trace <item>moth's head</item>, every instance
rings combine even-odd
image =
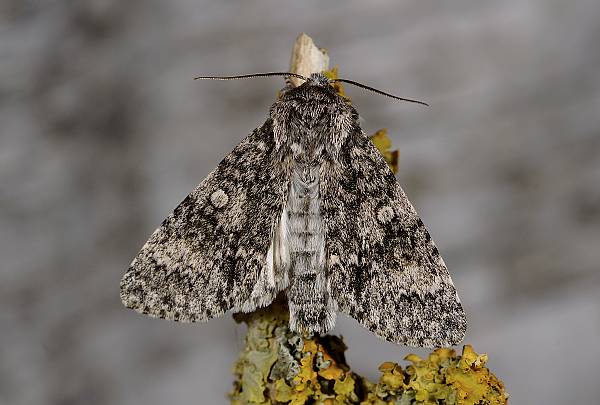
[[[305,84],[309,86],[313,86],[328,87],[332,85],[334,81],[328,78],[322,73],[312,73],[306,80],[303,84]]]
[[[290,83],[279,92],[279,100],[282,101],[312,102],[314,101],[324,103],[344,103],[346,100],[341,97],[336,91],[332,85],[334,82],[321,73],[313,73],[300,85],[296,87],[292,86]]]

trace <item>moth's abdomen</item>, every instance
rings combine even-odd
[[[292,266],[293,274],[313,273],[316,269],[323,267],[324,245],[324,239],[322,221],[319,208],[319,195],[318,166],[296,168],[293,172],[286,207],[287,217],[287,225],[290,260]]]
[[[319,187],[319,165],[312,165],[295,163],[290,181],[288,198],[284,214],[285,218],[284,222],[287,250],[287,257],[281,260],[288,263],[288,272],[291,281],[287,293],[288,302],[290,310],[290,326],[294,331],[303,332],[324,333],[331,329],[335,322],[335,305],[329,293],[325,269],[325,234],[320,210]]]

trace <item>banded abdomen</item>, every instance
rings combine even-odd
[[[285,242],[287,249],[287,267],[290,284],[286,292],[290,311],[290,326],[293,330],[304,332],[324,333],[332,328],[335,322],[335,308],[334,303],[328,291],[328,285],[325,269],[325,232],[320,211],[319,188],[319,165],[304,164],[296,162],[293,167],[290,181],[288,197],[281,224],[282,229],[285,233]]]

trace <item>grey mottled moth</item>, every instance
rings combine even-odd
[[[135,258],[121,281],[121,299],[126,306],[148,315],[183,322],[205,321],[229,311],[248,312],[269,305],[279,293],[284,294],[289,306],[291,330],[302,333],[324,333],[334,328],[337,310],[347,314],[385,340],[413,346],[449,346],[462,341],[466,328],[466,317],[447,269],[431,237],[382,156],[360,128],[356,109],[333,89],[331,80],[320,74],[312,74],[301,86],[284,88],[270,110],[269,118],[236,146],[204,180],[175,209],[152,235]],[[212,79],[225,79],[273,75],[298,76],[290,73],[269,73]],[[399,98],[348,80],[337,79],[393,97]]]

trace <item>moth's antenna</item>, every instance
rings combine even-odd
[[[421,101],[399,97],[382,91],[355,81],[347,79],[334,79],[330,82],[342,82],[357,86],[385,96],[398,100],[416,103],[423,105],[428,106],[430,105]]]
[[[204,79],[215,80],[233,80],[250,78],[278,76],[293,77],[299,78],[305,80],[309,79],[299,74],[288,72],[267,72],[265,73],[257,73],[240,75],[228,76],[199,76],[194,78],[194,80]]]

